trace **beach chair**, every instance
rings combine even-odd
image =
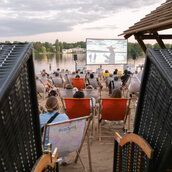
[[[63,107],[64,108],[65,107],[64,104],[63,98],[73,98],[74,93],[75,95],[76,90],[70,89],[58,89],[58,91]]]
[[[37,82],[36,80],[36,89],[37,93],[41,96],[39,97],[42,97],[40,93],[43,93],[43,99],[45,99],[46,89],[47,87],[43,84],[41,82]]]
[[[55,123],[53,123],[45,124],[44,128],[43,141],[43,145],[45,142],[45,136],[47,132],[48,134],[48,142],[52,144],[52,149],[56,148],[57,146],[58,150],[58,157],[61,158],[66,156],[70,153],[72,152],[76,152],[75,162],[77,162],[77,159],[78,157],[85,171],[85,167],[84,164],[81,159],[80,154],[84,141],[87,135],[88,130],[91,118],[91,116],[85,116],[87,117],[78,118],[71,120]],[[89,169],[90,167],[89,171],[92,171],[91,158],[90,148],[89,143],[89,135],[87,141],[88,147],[88,151]]]
[[[98,82],[97,79],[98,78],[89,78],[88,80],[89,84],[93,86],[95,88],[96,88],[100,87]]]
[[[80,90],[81,90],[85,88],[85,83],[84,78],[72,78],[72,83],[73,87],[79,88],[77,89]]]
[[[63,103],[65,111],[69,118],[70,119],[72,119],[86,116],[90,116],[91,113],[92,116],[92,134],[94,137],[95,125],[94,127],[95,114],[95,110],[93,105],[93,101],[92,98],[64,98],[64,103]]]
[[[36,87],[34,71],[33,58],[33,49],[32,44],[21,43],[19,44],[0,44],[0,57],[3,64],[0,68],[0,75],[1,73],[0,82],[0,172],[28,172],[32,171],[37,172],[36,163],[41,168],[39,172],[43,169],[49,165],[53,168],[56,167],[54,159],[56,159],[57,155],[57,148],[53,157],[51,152],[47,152],[44,156],[41,146],[40,121],[39,122],[38,106],[36,92]],[[49,171],[56,171],[54,169]]]
[[[98,117],[98,133],[99,141],[101,141],[101,138],[104,137],[110,137],[108,136],[102,136],[101,131],[101,120],[116,121],[124,120],[124,122],[123,127],[125,123],[128,116],[128,131],[130,128],[130,119],[128,114],[130,103],[130,99],[124,98],[102,98],[100,101]],[[127,106],[127,102],[128,100],[128,104]]]
[[[95,98],[97,104],[99,102],[100,96],[100,91],[97,89],[85,89],[81,91],[84,93],[84,97],[87,98],[93,98],[91,97]]]
[[[76,74],[69,74],[68,77],[69,83],[72,84],[72,78],[75,78],[76,76]]]
[[[58,77],[54,77],[56,78],[52,78],[54,86],[56,87],[60,87],[63,88],[64,86],[62,78]]]
[[[114,151],[113,168],[113,172],[119,172],[126,171],[133,172],[131,171],[144,172],[148,172],[150,171],[149,162],[151,161],[153,154],[154,151],[148,143],[142,137],[138,135],[133,133],[127,134],[126,135],[122,137],[117,133],[115,133],[114,138]]]

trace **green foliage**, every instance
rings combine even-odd
[[[62,51],[62,49],[67,49],[79,47],[82,48],[86,48],[86,42],[84,42],[82,41],[73,43],[61,42],[57,39],[56,40],[54,44],[47,42],[42,43],[40,42],[33,42],[34,52],[37,53],[48,53],[57,52],[55,53],[60,54]],[[133,56],[136,56],[136,58],[143,56],[144,54],[141,48],[138,43],[134,43],[128,42],[128,59],[133,58]],[[153,44],[155,45],[150,44],[146,44],[146,47],[149,48],[160,48],[158,44],[158,43]],[[167,48],[172,48],[172,45],[170,44],[165,44]],[[8,41],[5,41],[5,43],[9,44],[12,42]],[[19,41],[15,41],[12,43],[20,43]],[[29,42],[25,42],[23,43],[27,43]]]

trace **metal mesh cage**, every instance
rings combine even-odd
[[[8,172],[11,171],[31,171],[32,168],[37,159],[42,155],[41,146],[40,127],[38,111],[35,82],[32,51],[32,44],[0,44],[0,137],[0,171]]]
[[[172,49],[164,49],[154,50],[148,49],[147,53],[147,57],[145,65],[144,74],[139,100],[137,108],[135,121],[134,132],[135,133],[143,137],[151,146],[154,150],[154,157],[151,164],[151,168],[156,171],[161,163],[159,163],[163,160],[165,152],[166,152],[172,143]]]

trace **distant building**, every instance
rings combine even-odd
[[[62,53],[64,54],[71,53],[85,53],[86,51],[86,49],[85,48],[75,47],[77,48],[66,49],[62,49]]]

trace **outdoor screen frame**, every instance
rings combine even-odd
[[[98,38],[86,38],[86,65],[124,65],[128,64],[128,39],[112,39]],[[125,40],[127,43],[127,48],[126,57],[127,55],[126,63],[109,64],[110,63],[107,64],[97,64],[99,63],[93,64],[88,64],[87,61],[87,51],[88,53],[87,46],[87,40]]]

